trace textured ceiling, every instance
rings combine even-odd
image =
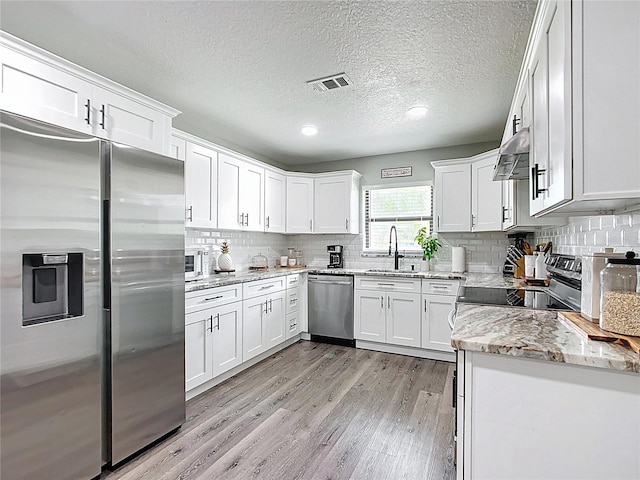
[[[3,0],[0,4],[0,16],[2,29],[114,80],[183,111],[173,122],[176,127],[229,146],[239,146],[286,165],[498,140],[502,135],[535,9],[536,1],[283,1],[139,2],[76,1],[14,2]],[[355,86],[321,93],[313,91],[305,81],[346,71]],[[415,103],[429,106],[429,114],[423,119],[409,119],[405,111]],[[316,124],[320,131],[316,137],[302,137],[300,127],[305,124]]]

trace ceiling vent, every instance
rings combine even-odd
[[[333,75],[328,77],[324,77],[319,79],[313,80],[307,82],[314,90],[320,92],[337,89],[353,85],[353,83],[344,72],[339,74]]]

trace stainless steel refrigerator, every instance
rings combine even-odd
[[[177,160],[51,126],[2,112],[0,147],[0,478],[9,480],[32,479],[88,479],[99,475],[104,464],[116,464],[180,426],[185,420],[184,337],[184,192],[183,163]]]

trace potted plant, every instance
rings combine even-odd
[[[435,255],[438,249],[441,245],[436,237],[427,234],[427,227],[424,227],[420,229],[419,228],[418,233],[414,239],[420,246],[423,251],[423,261],[421,265],[421,271],[429,271],[430,267],[430,261]]]

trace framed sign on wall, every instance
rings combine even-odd
[[[412,176],[412,169],[411,165],[406,167],[400,167],[381,169],[381,178],[388,178],[403,177]]]

